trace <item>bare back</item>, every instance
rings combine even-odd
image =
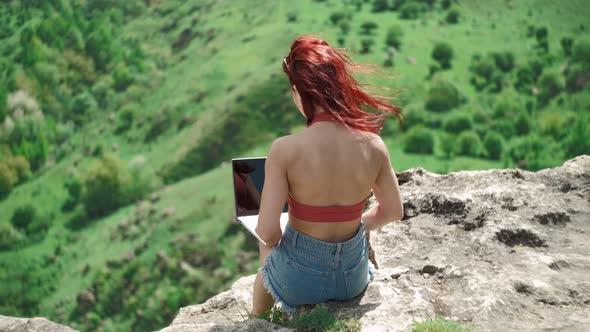
[[[381,139],[378,135],[348,128],[338,122],[320,122],[314,124],[300,133],[289,136],[284,147],[289,150],[290,159],[287,168],[287,178],[290,195],[297,201],[303,204],[318,206],[344,206],[356,204],[364,200],[369,195],[371,188],[379,174],[385,156],[378,144],[383,144]],[[305,234],[320,240],[330,242],[340,242],[350,239],[358,230],[360,219],[349,221],[323,223],[319,222],[310,222],[290,216],[289,223],[292,227]]]

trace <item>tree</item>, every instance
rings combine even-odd
[[[473,156],[476,157],[480,155],[481,147],[481,142],[479,136],[474,132],[470,131],[466,131],[461,133],[458,137],[458,151],[459,155]]]
[[[439,80],[434,82],[428,92],[425,105],[426,109],[437,112],[442,112],[447,111],[460,105],[461,103],[461,97],[459,92],[457,88],[451,83],[443,80]]]
[[[372,34],[374,30],[378,27],[377,23],[376,23],[372,21],[368,21],[361,24],[361,34],[370,35]]]
[[[8,92],[4,85],[5,84],[0,84],[0,123],[3,123],[5,118],[8,114],[8,107],[7,100]]]
[[[425,154],[430,154],[433,152],[434,144],[434,137],[430,129],[424,127],[420,125],[411,128],[406,135],[404,150],[405,152]]]
[[[563,85],[560,78],[556,73],[549,72],[543,74],[539,79],[539,87],[540,91],[539,96],[539,100],[542,104],[546,104],[549,100],[558,95],[563,89]]]
[[[388,31],[387,31],[385,43],[388,46],[394,47],[399,50],[401,47],[402,40],[403,36],[403,30],[400,25],[395,24],[389,27]]]
[[[485,135],[483,143],[486,153],[487,157],[490,159],[496,160],[500,159],[504,149],[504,141],[503,136],[496,132],[490,131]]]
[[[568,57],[572,55],[572,53],[573,39],[568,37],[563,37],[562,39],[561,37],[560,43],[563,52],[566,57]]]
[[[371,49],[370,49],[374,43],[374,40],[372,39],[367,38],[361,40],[361,53],[370,53],[371,51]]]
[[[471,117],[463,113],[459,113],[461,114],[456,114],[448,117],[444,124],[445,131],[452,133],[459,133],[466,130],[473,128],[473,121]]]
[[[440,64],[443,69],[451,69],[451,63],[453,56],[453,51],[452,47],[448,44],[444,42],[438,42],[435,46],[432,52],[432,58]]]
[[[373,0],[373,4],[372,11],[375,12],[380,12],[385,11],[389,9],[389,1],[387,0]]]
[[[421,3],[418,3],[413,1],[405,2],[401,6],[399,10],[400,12],[400,18],[403,19],[417,19],[420,13],[420,12],[425,11],[425,5]]]
[[[459,10],[456,8],[451,8],[448,12],[446,17],[445,19],[447,23],[452,24],[456,24],[459,22],[460,14]]]

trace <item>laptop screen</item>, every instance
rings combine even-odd
[[[265,164],[266,158],[244,158],[232,160],[232,167],[234,190],[235,209],[237,217],[244,216],[255,215],[259,215],[260,200],[265,177]],[[287,212],[287,204],[284,205],[283,212]]]

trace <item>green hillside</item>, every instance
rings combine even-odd
[[[232,157],[263,156],[274,138],[304,129],[304,122],[294,106],[281,62],[294,38],[305,33],[317,34],[336,47],[347,48],[355,62],[376,64],[377,75],[357,74],[370,91],[381,93],[374,85],[397,89],[395,102],[403,106],[407,117],[401,129],[393,118],[387,121],[382,134],[397,172],[416,166],[440,173],[459,170],[516,167],[532,170],[555,166],[574,156],[590,153],[590,9],[583,0],[552,1],[382,0],[271,1],[137,0],[31,0],[2,2],[0,6],[0,286],[0,315],[41,316],[86,331],[151,331],[168,325],[181,306],[198,303],[227,288],[236,278],[257,271],[257,243],[232,222],[233,211],[230,171],[227,163]]]

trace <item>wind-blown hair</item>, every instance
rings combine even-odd
[[[354,64],[347,55],[329,46],[326,41],[310,35],[304,35],[297,38],[292,42],[290,53],[284,59],[282,67],[288,78],[291,86],[295,85],[300,95],[303,108],[308,124],[312,122],[314,111],[314,105],[318,105],[333,115],[339,121],[352,128],[379,134],[381,132],[386,115],[390,113],[397,117],[401,126],[401,107],[385,102],[393,97],[371,94],[363,90],[361,84],[352,76],[353,72],[364,72],[365,66]],[[364,111],[365,106],[380,111],[376,114]],[[382,88],[388,90],[392,89]]]

